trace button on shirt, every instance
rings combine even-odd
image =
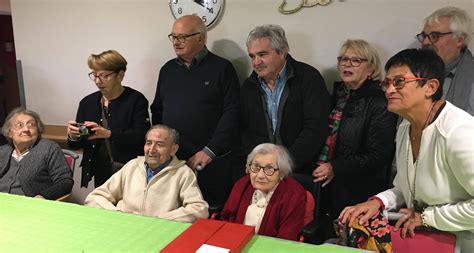
[[[170,160],[164,163],[159,166],[154,170],[150,168],[146,162],[144,163],[146,171],[147,177],[147,183],[158,173],[164,168],[169,165],[172,159],[170,159]]]
[[[273,131],[275,132],[277,124],[279,107],[280,103],[280,99],[286,83],[287,79],[287,74],[286,61],[275,82],[275,87],[273,91],[270,89],[262,78],[258,78],[260,79],[261,86],[264,92],[267,105],[268,112],[268,116],[270,117],[272,123]]]

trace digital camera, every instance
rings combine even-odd
[[[87,137],[94,134],[95,133],[92,129],[92,127],[89,127],[85,125],[82,123],[77,123],[78,130],[81,137]]]

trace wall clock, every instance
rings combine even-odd
[[[169,3],[170,9],[175,19],[185,15],[196,15],[200,17],[208,28],[209,28],[215,24],[221,14],[223,10],[225,0],[170,0]]]

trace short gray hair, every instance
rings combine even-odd
[[[40,118],[39,114],[31,110],[24,108],[19,107],[14,109],[7,115],[4,125],[2,127],[2,133],[7,139],[11,144],[10,132],[13,122],[12,122],[18,115],[22,114],[30,116],[34,119],[37,126],[38,139],[40,139],[44,130],[44,125]]]
[[[264,155],[268,154],[275,153],[277,157],[277,165],[279,169],[281,179],[288,177],[292,173],[292,169],[294,164],[288,151],[284,146],[277,145],[270,143],[263,143],[256,146],[248,156],[246,166],[246,172],[248,172],[251,164],[256,155]]]
[[[161,129],[167,131],[172,140],[173,144],[179,144],[179,135],[178,131],[166,125],[158,124],[157,125],[153,125],[147,132],[145,136],[145,141],[148,136],[149,132],[155,129]]]
[[[268,24],[266,25],[258,26],[253,29],[248,35],[246,44],[248,48],[251,42],[257,39],[264,38],[268,38],[270,41],[270,47],[279,53],[282,51],[289,53],[289,47],[287,39],[285,36],[285,32],[281,26],[272,24]]]
[[[367,59],[369,69],[371,73],[371,78],[375,80],[380,80],[381,74],[381,62],[378,53],[374,47],[365,40],[357,39],[347,39],[343,44],[339,52],[339,56],[342,56],[349,49],[354,50],[361,57]],[[338,66],[339,68],[339,63]]]
[[[448,6],[437,10],[432,13],[432,14],[425,18],[425,24],[431,25],[440,23],[439,18],[445,17],[449,19],[451,32],[453,32],[453,37],[456,39],[460,37],[461,35],[465,35],[465,39],[464,44],[467,47],[471,37],[471,30],[472,30],[471,26],[472,22],[470,17],[467,12],[459,8],[455,7]]]

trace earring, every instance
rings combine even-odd
[[[370,73],[367,77],[368,80],[372,80],[372,77]]]

